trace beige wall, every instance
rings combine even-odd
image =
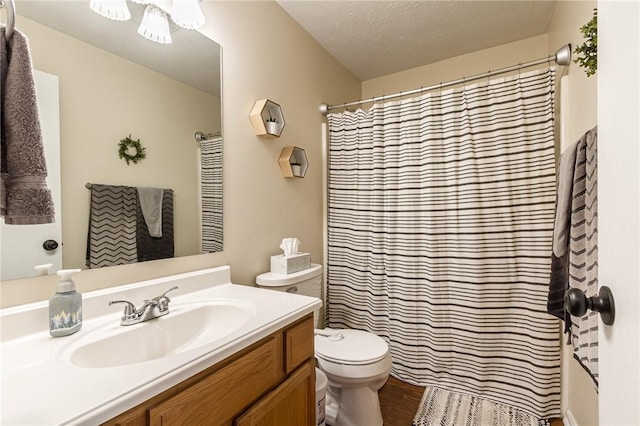
[[[506,67],[547,56],[548,40],[546,34],[456,57],[385,76],[362,82],[362,95],[363,99],[429,86],[470,76]]]
[[[220,130],[220,99],[133,63],[18,15],[16,26],[28,36],[34,68],[59,76],[62,206],[63,254],[63,268],[84,268],[89,208],[89,192],[85,187],[86,182],[136,186],[153,186],[173,189],[175,202],[174,212],[175,252],[177,256],[200,253],[198,170],[198,145],[192,137],[196,130],[211,132]],[[128,135],[140,140],[146,149],[147,158],[137,164],[128,165],[118,157],[118,142]]]
[[[562,88],[555,93],[562,92],[562,98],[559,102],[557,112],[563,116],[558,122],[562,124],[563,134],[561,150],[568,144],[575,141],[587,131],[597,124],[597,76],[586,77],[585,71],[573,62],[570,66],[564,69],[565,76],[562,80]],[[562,338],[563,351],[562,376],[563,394],[563,411],[576,422],[574,426],[598,425],[598,395],[589,376],[573,358],[571,347],[565,345],[566,338]],[[590,20],[594,9],[597,5],[595,1],[559,1],[549,32],[549,50],[550,54],[563,44],[571,43],[574,48],[584,42],[579,28]]]
[[[216,2],[202,2],[207,22],[202,32],[223,46],[224,216],[224,253],[192,256],[82,272],[75,278],[80,290],[85,291],[181,272],[225,264],[231,265],[233,282],[252,285],[256,275],[269,270],[269,257],[280,252],[279,245],[283,237],[298,237],[301,242],[301,249],[312,253],[312,262],[322,262],[322,200],[321,167],[322,157],[320,125],[323,119],[317,108],[321,102],[339,103],[358,98],[361,90],[360,82],[343,68],[274,2]],[[263,139],[254,135],[248,116],[254,101],[268,98],[280,104],[287,122],[280,139]],[[2,282],[2,306],[49,298],[54,290],[55,277]],[[310,164],[305,179],[286,179],[281,176],[277,160],[281,149],[289,145],[295,145],[305,149]],[[118,166],[120,161],[116,158],[107,169]],[[81,165],[64,164],[70,171]],[[110,138],[121,138],[122,129]],[[85,144],[93,140],[83,133]],[[77,184],[83,187],[85,180],[79,177]],[[148,146],[150,155],[159,151]],[[90,87],[100,84],[95,80]]]

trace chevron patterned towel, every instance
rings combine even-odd
[[[578,143],[576,154],[571,211],[571,228],[569,242],[569,287],[580,289],[589,297],[598,295],[597,201],[597,127],[584,134]],[[598,313],[590,309],[583,317],[571,317],[571,335],[574,348],[574,357],[591,376],[597,387],[598,381]]]
[[[87,266],[91,268],[128,264],[137,262],[136,230],[136,191],[135,187],[92,184],[91,189],[91,198],[87,253]]]

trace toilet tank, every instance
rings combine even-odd
[[[310,268],[291,274],[281,274],[269,272],[259,275],[256,279],[257,287],[315,297],[323,300],[322,285],[322,266],[318,264],[311,264]],[[319,328],[324,320],[324,316],[319,307],[314,313],[314,327]]]
[[[260,275],[255,279],[258,287],[315,297],[322,299],[322,266],[318,264],[312,264],[310,268],[291,274],[281,274],[269,272]]]

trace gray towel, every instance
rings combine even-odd
[[[567,148],[561,156],[557,175],[558,175],[556,211],[553,234],[553,252],[558,258],[563,256],[566,251],[568,243],[573,182],[574,172],[576,161],[576,149],[578,142],[575,142]]]
[[[551,259],[551,270],[549,290],[547,304],[547,312],[565,321],[564,332],[569,333],[571,329],[571,318],[564,308],[564,299],[569,283],[568,260],[569,235],[571,224],[571,215],[573,192],[574,173],[576,164],[576,153],[578,142],[575,142],[567,148],[561,156],[557,174],[557,193],[555,219],[553,233],[553,247]]]
[[[137,256],[138,262],[174,257],[173,218],[173,191],[165,188],[162,200],[162,238],[153,238],[149,233],[139,203],[136,212],[137,223],[136,228],[136,234]]]
[[[162,203],[164,190],[161,188],[139,187],[137,189],[140,203],[140,207],[145,221],[147,225],[150,236],[156,238],[162,238]]]
[[[0,214],[7,224],[33,224],[50,223],[54,221],[54,206],[50,190],[46,186],[47,169],[44,154],[32,67],[27,37],[16,29],[8,45],[5,36],[5,28],[0,28],[0,70],[1,74],[0,105]]]

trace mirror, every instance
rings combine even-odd
[[[203,253],[202,231],[202,206],[200,141],[195,138],[197,132],[219,141],[215,153],[218,157],[210,163],[221,169],[221,47],[198,31],[180,29],[169,20],[173,42],[167,45],[155,43],[136,34],[146,6],[127,1],[132,18],[125,22],[113,21],[102,17],[90,10],[88,1],[48,1],[16,0],[16,28],[28,36],[34,69],[57,76],[59,95],[61,204],[55,207],[61,213],[63,256],[63,268],[85,268],[90,196],[87,184],[100,184],[164,188],[173,190],[174,252],[176,257]],[[119,141],[130,136],[134,140],[139,140],[146,151],[146,158],[138,163],[127,163],[118,156]],[[213,228],[222,226],[222,205],[221,182],[217,182],[215,209]],[[206,233],[220,239],[217,244],[205,246],[205,252],[222,250],[222,229]],[[213,175],[222,176],[220,169]]]

